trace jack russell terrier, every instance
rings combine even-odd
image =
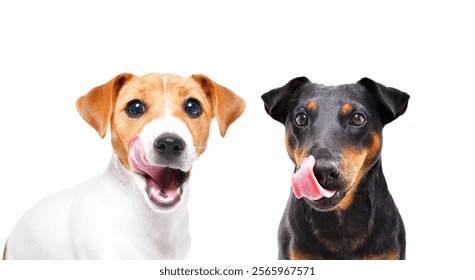
[[[211,120],[216,117],[221,135],[225,135],[228,128],[244,112],[245,102],[230,90],[214,82],[204,75],[196,75],[186,78],[170,74],[149,74],[141,77],[125,73],[117,76],[105,84],[97,87],[77,100],[77,108],[82,117],[104,138],[110,122],[111,141],[114,153],[109,165],[103,174],[89,180],[74,188],[48,196],[31,208],[19,221],[10,235],[4,250],[4,259],[182,259],[186,257],[190,246],[187,203],[189,194],[189,177],[193,162],[206,150]]]

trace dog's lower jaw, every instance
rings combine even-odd
[[[328,198],[323,198],[319,200],[312,200],[305,198],[303,198],[306,203],[312,208],[317,211],[322,212],[328,212],[336,210],[341,208],[341,203],[345,200],[346,196],[350,194],[351,195],[350,191],[337,191],[332,197]]]

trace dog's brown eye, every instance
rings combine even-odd
[[[140,100],[136,99],[134,99],[128,103],[125,110],[129,117],[134,118],[138,118],[144,114],[146,110],[145,106]]]
[[[201,105],[200,104],[198,100],[191,98],[187,100],[186,101],[184,105],[184,109],[189,117],[191,118],[195,118],[199,117],[202,113]]]
[[[361,114],[357,113],[353,115],[350,120],[350,124],[354,126],[360,126],[364,124],[365,122],[365,117]]]
[[[308,125],[308,118],[306,114],[304,113],[299,113],[296,117],[295,119],[295,123],[299,126],[304,126]]]

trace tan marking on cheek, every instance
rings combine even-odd
[[[342,106],[341,111],[344,114],[342,115],[347,115],[351,112],[353,108],[351,104],[350,103],[346,103]]]
[[[366,150],[359,151],[351,147],[342,150],[342,160],[340,164],[341,168],[341,172],[345,181],[349,183],[350,185],[354,185],[357,180],[359,173],[361,173],[361,169],[365,160],[367,152]]]
[[[290,146],[289,139],[289,133],[287,132],[285,132],[285,144],[288,155],[291,157],[292,161],[296,162],[295,161],[295,160],[293,156],[293,147]]]
[[[358,185],[364,172],[362,168],[366,155],[366,150],[358,151],[352,148],[348,148],[342,151],[341,173],[344,174],[343,180],[347,182],[350,187],[345,196],[339,204],[338,206],[340,210],[345,210],[349,208],[352,202]]]
[[[357,185],[355,185],[347,192],[345,196],[340,202],[338,206],[338,209],[343,210],[343,211],[348,209],[351,205],[353,201],[354,197],[354,194],[357,188]]]
[[[119,95],[111,122],[111,136],[112,146],[122,165],[128,169],[131,169],[128,162],[129,146],[130,140],[141,132],[144,126],[153,120],[163,115],[165,111],[165,102],[163,92],[162,76],[157,74],[150,74],[143,77],[138,77],[123,88]],[[138,118],[133,118],[127,115],[125,110],[128,103],[135,99],[141,100],[145,104],[146,108],[145,114]]]
[[[314,100],[310,100],[307,105],[308,109],[313,111],[314,110],[317,108],[317,104]]]
[[[374,131],[371,132],[371,133],[373,141],[372,140],[372,144],[369,150],[368,151],[365,162],[365,165],[369,165],[379,154],[381,150],[382,146],[381,143],[381,139],[379,135]]]
[[[111,140],[113,149],[118,158],[120,162],[125,168],[130,169],[130,167],[128,161],[128,148],[122,139],[121,140],[120,133],[116,130],[112,130],[111,133]]]
[[[321,260],[322,258],[318,256],[300,251],[296,249],[292,249],[290,252],[289,257],[290,260]]]
[[[301,163],[307,154],[307,151],[304,149],[298,149],[300,150],[295,150],[294,155],[294,157],[298,166],[300,166]]]
[[[121,121],[116,121],[122,125],[115,125],[115,121],[111,123],[111,136],[112,146],[120,161],[126,168],[130,169],[128,162],[129,148],[129,144],[133,137],[134,137],[140,133],[145,125],[156,118],[149,116],[144,116],[136,120],[132,119],[124,122],[123,119],[129,117],[120,116]],[[112,130],[112,127],[116,127],[116,128]],[[124,127],[124,123],[126,124]]]
[[[297,148],[291,146],[290,143],[290,136],[289,132],[286,132],[285,136],[285,140],[286,148],[288,154],[291,159],[296,166],[300,166],[301,161],[302,161],[307,154],[307,150],[303,148],[299,149],[295,149]]]
[[[353,200],[358,185],[359,185],[362,178],[366,173],[375,159],[379,155],[381,148],[381,141],[380,137],[376,132],[372,131],[371,134],[373,140],[371,146],[367,149],[359,151],[351,147],[346,149],[342,153],[342,157],[341,168],[342,174],[345,174],[344,180],[349,182],[350,188],[338,206],[340,210],[345,210],[349,208]]]

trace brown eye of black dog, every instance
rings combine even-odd
[[[350,124],[354,126],[360,126],[364,124],[365,122],[365,117],[361,114],[357,113],[353,115],[350,120]]]
[[[308,125],[308,118],[306,114],[304,113],[299,113],[296,117],[295,119],[295,123],[299,126],[304,126]]]

